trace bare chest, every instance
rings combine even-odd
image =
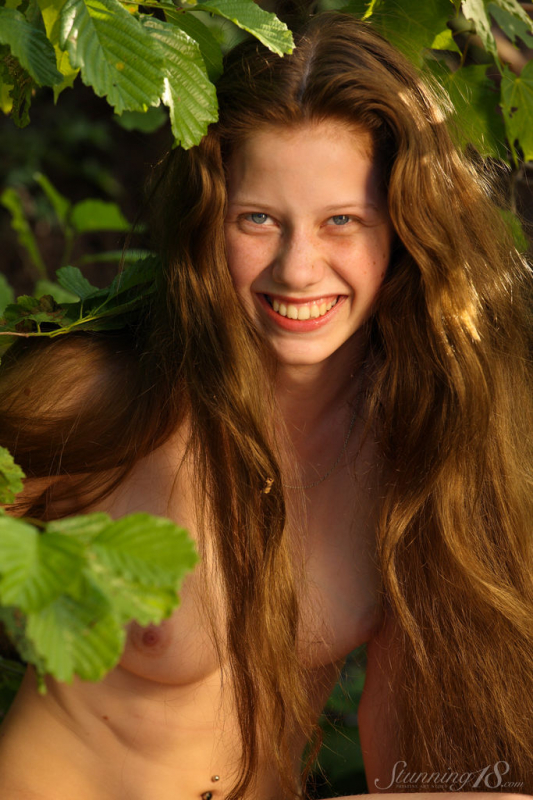
[[[345,468],[314,489],[289,501],[292,523],[299,537],[295,555],[303,564],[303,583],[301,594],[302,623],[299,645],[302,657],[309,667],[318,669],[341,661],[349,652],[369,638],[379,619],[379,577],[375,557],[375,520],[373,487],[356,475],[355,470]],[[158,627],[142,628],[134,622],[129,626],[127,642],[121,663],[124,668],[140,677],[170,685],[188,685],[203,681],[219,669],[219,665],[203,603],[207,596],[216,610],[216,625],[224,625],[222,594],[217,585],[217,575],[201,565],[184,583],[181,593],[181,605],[171,618]],[[152,464],[133,475],[130,482],[114,500],[110,512],[115,515],[141,510],[172,517],[196,538],[191,492],[186,480],[179,479],[170,487],[165,462],[154,458]]]

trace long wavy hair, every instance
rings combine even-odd
[[[218,87],[220,118],[197,148],[173,151],[163,165],[154,202],[154,232],[164,260],[158,296],[136,331],[127,336],[86,336],[19,348],[6,363],[0,396],[1,443],[11,448],[31,479],[19,509],[44,517],[56,515],[68,498],[77,511],[121,482],[133,465],[185,421],[198,494],[200,549],[207,529],[226,590],[227,632],[217,638],[220,655],[232,677],[242,737],[241,771],[227,800],[237,800],[251,783],[261,751],[284,777],[287,793],[298,792],[289,746],[297,734],[307,739],[316,728],[306,693],[307,677],[295,651],[299,627],[299,569],[289,551],[279,442],[272,440],[274,359],[237,299],[227,268],[223,227],[226,202],[225,166],[235,147],[261,127],[299,126],[333,119],[370,132],[386,180],[390,215],[397,235],[393,255],[373,316],[366,325],[371,381],[367,389],[367,424],[375,431],[383,460],[383,498],[377,536],[386,617],[393,619],[399,640],[389,678],[394,693],[399,753],[413,771],[468,771],[479,762],[507,761],[523,791],[533,791],[532,661],[533,645],[532,461],[531,272],[514,247],[488,178],[457,151],[446,128],[447,101],[426,85],[412,65],[366,24],[344,14],[328,13],[312,18],[298,31],[294,53],[281,59],[252,41],[231,52]],[[84,408],[76,398],[84,378]]]

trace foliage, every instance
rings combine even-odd
[[[251,0],[200,0],[196,3],[148,0],[142,4],[129,0],[0,0],[0,107],[19,127],[29,124],[32,98],[39,87],[51,87],[56,102],[63,91],[81,80],[113,107],[124,128],[151,131],[165,118],[162,107],[168,108],[175,143],[187,148],[198,143],[218,114],[214,86],[221,73],[224,44],[213,20],[222,20],[255,37],[279,55],[292,51],[292,37],[286,26]],[[178,589],[185,573],[197,560],[184,532],[168,521],[138,514],[113,522],[106,514],[93,514],[45,524],[0,515],[0,616],[22,656],[37,667],[39,675],[51,674],[60,680],[71,680],[74,675],[96,681],[115,664],[123,647],[125,623],[134,618],[141,624],[158,623],[178,605]],[[342,8],[370,22],[450,95],[458,122],[460,144],[473,144],[482,155],[503,159],[517,167],[521,159],[533,159],[533,71],[530,63],[517,76],[501,58],[492,29],[496,23],[515,47],[533,45],[533,23],[516,0],[347,0],[321,0],[322,7]],[[71,260],[73,240],[82,233],[104,229],[125,232],[129,225],[116,205],[92,198],[74,204],[60,194],[44,174],[34,176],[54,211],[66,243],[55,281],[50,281],[19,192],[6,187],[0,200],[11,216],[12,226],[40,278],[32,295],[15,298],[9,285],[0,278],[0,354],[18,337],[59,336],[75,330],[104,330],[125,326],[153,293],[158,261],[147,253],[102,253],[100,258],[125,259],[126,267],[106,289],[94,288]],[[327,747],[320,758],[328,773],[342,781],[356,764],[334,764],[327,753],[357,739],[353,707],[362,690],[363,670],[349,660],[345,673],[348,697],[337,687],[322,721]],[[24,477],[7,452],[0,449],[0,502],[10,504]],[[18,683],[18,667],[4,659],[0,660],[0,696]],[[518,236],[523,235],[516,220],[510,220]]]
[[[72,263],[71,257],[74,244],[77,237],[83,234],[98,231],[114,231],[127,234],[132,226],[124,216],[116,203],[91,198],[87,198],[75,204],[59,193],[48,178],[41,173],[34,173],[34,180],[40,186],[52,209],[57,223],[64,237],[64,248],[60,266],[65,266]],[[0,202],[11,214],[11,225],[17,236],[19,244],[25,250],[36,273],[39,277],[35,289],[36,295],[52,294],[58,302],[76,302],[76,295],[61,290],[60,285],[49,282],[43,256],[40,251],[28,220],[19,191],[13,187],[7,187],[0,196]],[[149,254],[127,251],[100,252],[96,259],[102,261],[130,261],[140,255]],[[8,302],[1,304],[3,295],[0,290],[0,313]]]
[[[255,36],[268,47],[281,55],[291,51],[293,42],[290,32],[273,14],[263,10],[251,0],[200,0],[197,4],[180,6],[157,0],[151,0],[143,5],[115,0],[27,0],[7,0],[4,7],[0,7],[0,43],[5,46],[0,71],[2,108],[20,125],[28,124],[32,90],[37,86],[53,86],[55,98],[80,75],[84,83],[92,87],[98,96],[105,97],[119,116],[124,112],[145,112],[163,103],[169,108],[172,128],[176,141],[186,147],[196,144],[206,132],[208,124],[217,120],[217,106],[213,82],[221,70],[221,48],[206,22],[209,15],[216,15],[231,22]]]
[[[115,521],[104,513],[95,513],[46,523],[9,517],[3,511],[0,515],[0,617],[21,655],[36,667],[44,689],[44,675],[49,674],[61,681],[71,682],[76,675],[85,680],[97,681],[118,662],[125,643],[125,625],[133,619],[143,625],[158,624],[179,605],[178,591],[184,576],[195,565],[197,558],[192,542],[185,531],[169,520],[144,513],[131,514]],[[4,448],[0,448],[0,503],[9,504],[22,489],[23,472]]]
[[[517,0],[434,0],[429,3],[421,3],[417,0],[349,0],[347,5],[341,0],[331,0],[326,6],[340,7],[371,22],[376,29],[410,58],[418,66],[433,74],[435,80],[449,92],[456,113],[460,143],[474,145],[482,155],[503,159],[518,167],[520,152],[526,160],[533,158],[533,75],[531,62],[518,76],[503,62],[494,37],[493,26],[498,25],[517,49],[521,43],[531,46],[533,42],[533,22]],[[476,63],[469,63],[469,57],[476,43]]]

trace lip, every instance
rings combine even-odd
[[[284,317],[275,312],[267,300],[265,293],[257,293],[256,298],[262,310],[273,323],[278,327],[288,331],[305,333],[313,331],[328,324],[342,306],[347,298],[345,295],[332,295],[322,296],[314,298],[296,299],[278,295],[267,295],[271,298],[274,298],[286,303],[297,305],[307,304],[319,301],[326,302],[338,298],[336,304],[322,316],[315,319],[303,320],[295,320]]]

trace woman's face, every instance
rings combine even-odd
[[[228,166],[228,211],[225,228],[229,268],[236,288],[249,312],[271,342],[281,362],[288,365],[308,365],[322,363],[352,338],[368,318],[388,265],[393,232],[377,167],[373,161],[371,136],[365,132],[354,133],[339,122],[330,121],[296,128],[262,128],[233,153]]]

